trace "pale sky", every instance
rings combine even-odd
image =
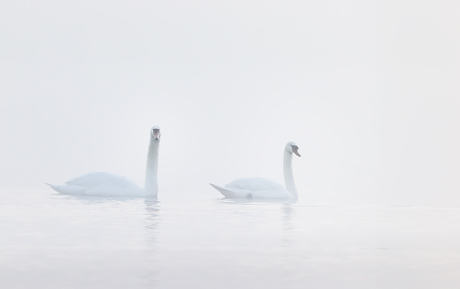
[[[313,203],[460,206],[459,155],[460,4],[456,1],[253,1],[77,1],[44,1],[3,1],[0,5],[0,130],[3,138],[0,144],[0,194],[9,192],[6,188],[46,188],[43,182],[62,183],[73,177],[92,171],[105,171],[127,176],[142,185],[150,126],[161,125],[162,141],[160,151],[160,194],[180,188],[219,197],[207,183],[224,184],[238,177],[261,176],[282,182],[282,150],[286,141],[296,141],[303,157],[294,159],[294,172],[301,200]]]

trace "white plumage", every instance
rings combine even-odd
[[[89,173],[71,180],[62,185],[47,184],[52,188],[62,194],[90,196],[142,196],[157,197],[158,191],[157,173],[158,169],[158,157],[160,137],[160,127],[154,126],[151,130],[150,136],[150,141],[147,159],[145,182],[144,189],[135,183],[127,178],[113,174],[104,172],[95,172]]]
[[[294,181],[292,169],[292,153],[293,153],[300,157],[298,151],[298,147],[293,141],[286,144],[284,151],[283,167],[284,171],[285,187],[273,181],[263,178],[242,178],[234,180],[223,187],[212,184],[210,184],[227,198],[237,198],[260,199],[297,199],[297,190]]]
[[[71,180],[62,185],[47,184],[60,193],[64,194],[73,195],[100,196],[141,196],[145,195],[145,191],[134,182],[122,176],[104,172],[92,172]]]

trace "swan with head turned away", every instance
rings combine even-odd
[[[148,150],[144,188],[142,188],[132,181],[124,177],[109,173],[101,172],[97,172],[89,173],[71,180],[62,185],[47,184],[53,189],[62,194],[73,195],[92,196],[133,197],[140,196],[153,198],[157,198],[158,192],[158,184],[157,180],[158,166],[158,160],[160,137],[160,127],[154,126],[150,132],[150,142]]]
[[[265,199],[288,199],[297,200],[298,195],[294,180],[292,166],[292,153],[300,157],[298,150],[298,146],[293,142],[288,142],[285,146],[283,163],[285,187],[273,181],[262,178],[242,178],[234,180],[223,187],[212,184],[210,184],[227,198]]]

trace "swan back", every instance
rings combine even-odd
[[[146,194],[143,189],[133,182],[125,177],[103,172],[93,172],[73,179],[67,182],[63,185],[53,185],[49,184],[53,189],[62,194],[75,195],[100,196],[142,196]]]
[[[106,187],[127,187],[138,186],[134,182],[129,179],[125,177],[109,173],[103,172],[94,172],[72,179],[65,184],[69,184],[84,187],[95,187],[99,186]]]

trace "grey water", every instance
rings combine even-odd
[[[211,188],[203,188],[160,192],[160,202],[143,199],[80,197],[60,195],[45,188],[0,191],[0,288],[291,288],[460,288],[460,208],[360,206],[345,206],[330,204],[313,204],[301,199],[295,203],[246,201],[238,202],[223,199]]]

